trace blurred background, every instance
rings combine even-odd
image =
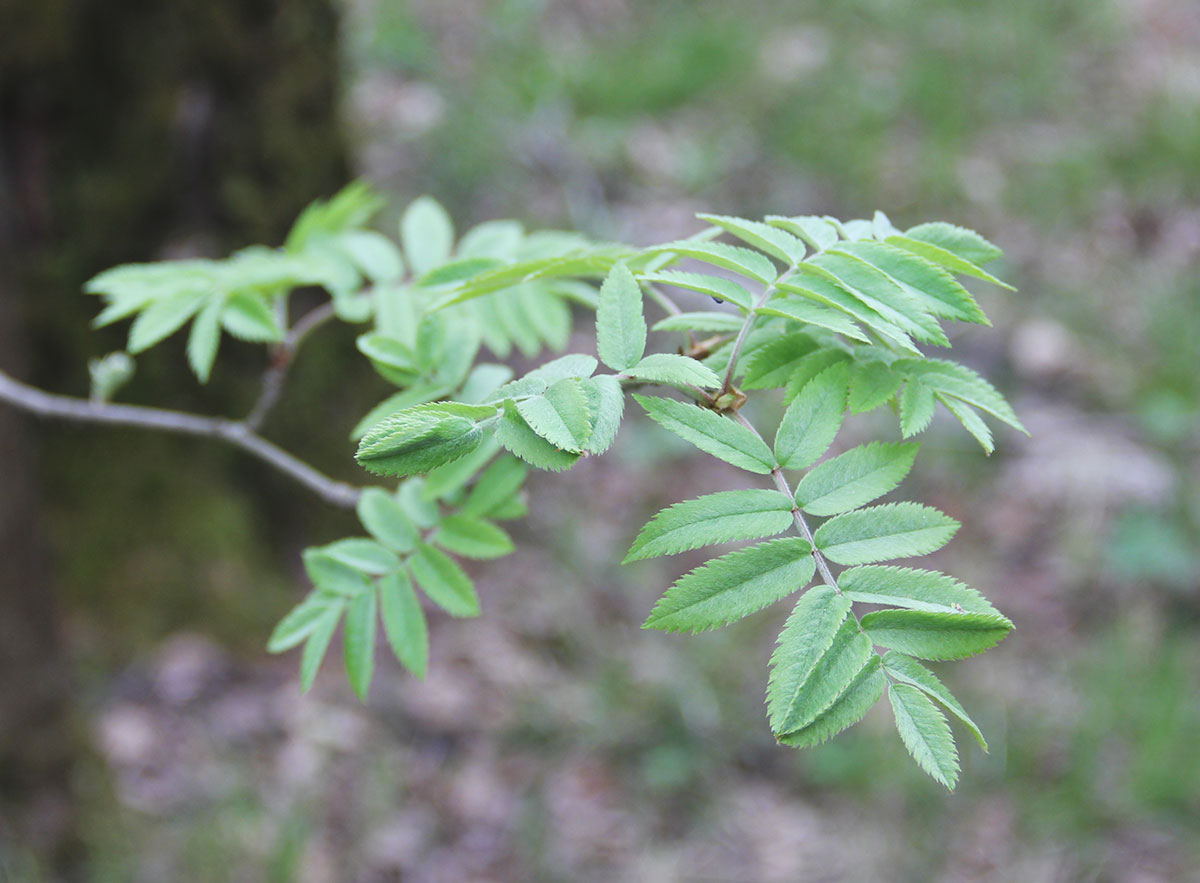
[[[0,407],[0,879],[19,881],[915,880],[1168,881],[1200,878],[1200,6],[1191,0],[846,0],[842,3],[550,0],[0,0],[0,368],[56,391],[87,394],[86,360],[122,346],[124,329],[88,330],[96,303],[78,293],[88,276],[119,262],[225,252],[249,242],[279,243],[299,208],[361,174],[390,196],[384,231],[413,196],[434,193],[465,227],[498,216],[643,244],[694,232],[694,212],[866,215],[880,207],[901,227],[938,218],[976,228],[1008,252],[1001,271],[1020,291],[975,287],[996,328],[958,331],[954,353],[1009,393],[1033,437],[1003,431],[990,459],[954,424],[935,421],[904,494],[940,506],[966,525],[934,564],[984,591],[1018,626],[988,657],[939,668],[992,741],[986,756],[959,732],[965,775],[950,796],[910,764],[883,708],[830,745],[800,753],[776,747],[762,712],[767,661],[785,606],[705,637],[673,637],[637,629],[660,590],[701,556],[618,567],[635,530],[658,507],[740,481],[640,423],[628,424],[610,455],[532,482],[533,515],[516,529],[517,555],[475,569],[485,609],[480,621],[433,617],[431,674],[421,684],[383,660],[368,705],[354,701],[334,652],[310,696],[299,698],[294,657],[270,658],[262,648],[273,624],[306,590],[298,550],[357,532],[357,524],[230,449],[125,430],[40,424]],[[309,341],[267,433],[337,476],[360,481],[344,431],[387,392],[340,326]],[[209,386],[196,385],[175,339],[143,357],[125,400],[210,413],[241,414],[256,394],[262,352],[229,345]],[[895,428],[854,422],[847,443]]]

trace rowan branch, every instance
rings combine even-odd
[[[137,427],[220,440],[246,451],[309,489],[326,502],[339,507],[354,509],[362,489],[330,478],[256,433],[246,422],[148,407],[110,403],[54,394],[23,383],[0,371],[0,400],[37,416],[85,422]]]

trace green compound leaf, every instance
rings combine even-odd
[[[806,585],[816,570],[809,543],[799,536],[770,541],[717,558],[683,576],[661,597],[642,627],[675,632],[701,632],[722,626],[756,612]]]
[[[408,563],[413,578],[428,597],[450,615],[456,617],[473,617],[479,615],[479,602],[472,582],[463,570],[445,553],[425,543],[420,543]]]
[[[963,426],[981,445],[988,455],[994,451],[994,442],[992,432],[972,407],[961,401],[939,393],[935,393],[936,399],[944,405],[960,422]]]
[[[943,222],[932,222],[914,226],[905,232],[909,238],[937,246],[977,265],[983,265],[1002,256],[1002,251],[975,231]]]
[[[432,540],[447,550],[466,558],[479,559],[490,559],[504,556],[512,552],[514,547],[511,539],[505,531],[490,522],[466,515],[451,515],[444,518]]]
[[[899,285],[916,303],[929,312],[945,318],[984,325],[991,324],[969,292],[948,273],[932,263],[910,252],[878,242],[864,241],[843,244],[839,249],[864,260]]]
[[[707,274],[670,270],[642,274],[642,280],[649,283],[660,283],[699,292],[736,305],[742,312],[747,313],[751,310],[753,303],[753,296],[742,286],[733,280]],[[736,331],[740,329],[741,320],[734,317],[735,325],[731,330]],[[660,328],[661,322],[655,326],[655,330],[669,330]],[[696,315],[728,315],[726,314],[692,314]]]
[[[815,467],[805,475],[796,488],[796,503],[805,511],[818,516],[829,516],[849,511],[872,501],[894,489],[910,471],[919,446],[914,443],[884,443],[876,442],[854,448]]]
[[[722,243],[697,240],[685,240],[665,244],[648,249],[644,254],[655,254],[672,253],[681,257],[692,258],[752,279],[758,282],[766,284],[774,281],[779,272],[769,258],[754,250]]]
[[[938,678],[927,668],[915,659],[893,650],[883,654],[882,661],[885,670],[892,678],[912,685],[936,700],[959,719],[972,733],[984,751],[988,752],[988,747],[981,731],[958,701]]]
[[[895,395],[903,381],[903,376],[893,371],[890,366],[882,362],[856,362],[851,369],[850,380],[850,390],[847,404],[852,414],[865,413],[885,403]]]
[[[426,618],[407,573],[400,571],[383,577],[378,583],[380,610],[386,637],[395,655],[402,665],[418,677],[424,679],[427,668],[429,651],[428,632]]]
[[[816,545],[830,560],[843,565],[865,564],[896,558],[925,555],[938,549],[950,541],[960,524],[934,508],[910,502],[880,505],[850,512],[834,517],[820,526],[814,536]]]
[[[857,341],[868,343],[869,339],[856,324],[841,311],[812,301],[793,296],[784,295],[775,297],[766,306],[760,307],[755,312],[760,315],[781,317],[813,325],[830,330]]]
[[[435,200],[427,196],[422,196],[412,202],[405,211],[400,222],[401,241],[408,264],[414,277],[421,277],[449,259],[453,245],[454,236],[453,225],[444,208]]]
[[[709,368],[696,360],[679,354],[663,353],[655,353],[647,356],[625,371],[629,376],[644,381],[681,387],[718,388],[721,384],[721,378]]]
[[[193,323],[189,334],[186,353],[190,367],[201,383],[206,383],[209,379],[220,341],[220,313],[224,306],[222,298],[214,298],[205,305]]]
[[[506,449],[527,463],[537,468],[552,471],[562,471],[571,467],[580,455],[557,448],[534,431],[520,414],[514,404],[507,401],[497,431],[497,438]]]
[[[958,778],[959,766],[957,750],[946,718],[925,693],[910,684],[889,684],[888,691],[897,729],[907,750],[921,768],[949,790],[953,790]]]
[[[742,386],[746,389],[767,389],[785,387],[801,361],[817,348],[816,342],[806,334],[796,333],[773,339],[754,351],[746,360]]]
[[[842,634],[842,626],[849,621],[851,602],[828,586],[817,586],[805,593],[797,602],[778,638],[777,646],[771,658],[771,670],[767,694],[768,716],[772,730],[777,734],[798,729],[804,720],[811,721],[824,710],[824,706],[813,708],[807,700],[814,672]]]
[[[849,364],[850,356],[845,352],[834,349],[821,349],[811,353],[799,360],[787,383],[784,401],[790,404],[810,381],[833,366],[841,364]]]
[[[861,621],[862,627],[874,643],[918,658],[939,661],[965,658],[983,652],[999,643],[1012,629],[1012,622],[997,614],[951,613],[936,613],[920,610],[883,610],[866,614]]]
[[[769,225],[758,221],[720,215],[698,214],[700,219],[719,227],[750,245],[776,258],[786,265],[790,266],[803,260],[806,252],[803,243],[794,236],[778,227]]]
[[[592,433],[587,446],[587,452],[596,455],[604,453],[615,441],[624,411],[624,392],[618,379],[612,375],[603,375],[581,381],[583,388],[588,400],[589,416],[593,426]]]
[[[380,283],[392,282],[401,278],[404,271],[403,263],[398,249],[394,243],[386,237],[375,231],[358,229],[345,231],[337,236],[337,243],[363,274],[373,282]]]
[[[794,276],[778,285],[781,290],[842,311],[876,333],[898,351],[921,355],[920,351],[905,332],[869,306],[860,301],[834,279],[819,268],[811,267],[807,263],[801,266],[802,276]]]
[[[710,312],[700,311],[668,316],[660,320],[651,329],[655,331],[672,331],[679,332],[694,331],[706,333],[737,333],[745,320],[733,313]]]
[[[330,554],[325,547],[309,547],[302,552],[302,561],[307,574],[316,587],[326,592],[349,597],[355,597],[369,589],[370,584],[366,576],[356,567]]]
[[[634,365],[641,359],[645,349],[647,334],[640,286],[624,262],[614,266],[601,286],[596,316],[597,346],[601,361],[614,370],[621,371]]]
[[[309,635],[302,654],[300,669],[300,683],[302,692],[308,692],[314,681],[318,669],[324,657],[345,607],[344,603],[329,608],[317,622]]]
[[[772,215],[765,219],[769,225],[788,231],[809,244],[814,250],[819,252],[836,244],[839,240],[838,232],[829,222],[822,218],[815,216],[807,216],[787,217]]]
[[[379,575],[396,571],[401,568],[401,561],[395,553],[376,541],[364,538],[348,538],[331,543],[319,548],[323,554],[364,574]]]
[[[900,426],[903,438],[908,438],[923,431],[927,428],[933,418],[936,402],[932,389],[916,379],[908,379],[899,399]]]
[[[786,469],[806,468],[822,456],[834,439],[841,425],[846,402],[848,368],[843,362],[826,369],[805,384],[788,408],[777,430],[774,446],[779,463]]]
[[[344,630],[344,658],[347,675],[351,685],[359,699],[365,701],[373,675],[377,612],[377,600],[374,592],[367,592],[348,602]]]
[[[264,297],[248,292],[237,292],[226,299],[220,317],[221,325],[234,337],[244,341],[262,343],[281,341],[285,334],[279,326],[275,313]]]
[[[785,494],[771,490],[736,490],[715,493],[696,499],[675,504],[661,511],[643,527],[623,563],[677,553],[718,543],[756,539],[785,532],[792,524],[792,502]]]
[[[991,384],[976,372],[960,364],[947,360],[934,359],[914,360],[905,359],[892,364],[894,370],[920,380],[921,384],[937,392],[959,399],[988,413],[1022,432],[1027,432],[1008,402]]]
[[[364,434],[355,457],[363,467],[374,473],[400,476],[427,472],[441,465],[455,461],[471,453],[482,443],[485,433],[472,417],[461,413],[495,416],[496,408],[460,405],[453,403],[433,403],[406,410],[381,421]]]
[[[182,327],[207,302],[209,295],[203,292],[182,291],[154,301],[140,313],[131,326],[127,344],[127,349],[130,354],[136,354],[150,348]]]
[[[462,507],[463,514],[479,517],[489,516],[499,508],[514,498],[521,488],[526,478],[528,471],[527,467],[518,460],[506,456],[491,464],[480,476],[473,486]]]
[[[886,686],[886,677],[881,670],[880,659],[877,655],[871,655],[848,686],[841,692],[831,705],[811,723],[798,730],[777,736],[779,743],[799,748],[818,745],[861,720],[882,696]]]
[[[519,401],[516,405],[518,412],[535,432],[558,449],[578,454],[586,448],[592,429],[588,398],[579,380],[575,379],[564,379],[556,382],[541,395]]]
[[[340,612],[346,603],[343,598],[320,591],[314,591],[303,601],[289,612],[278,624],[273,631],[267,646],[268,653],[280,653],[297,646],[308,637],[323,623],[331,608],[336,608]]]
[[[356,509],[360,521],[369,533],[386,546],[398,552],[407,552],[413,548],[418,538],[418,531],[394,495],[387,492],[380,488],[366,488],[360,497]]]
[[[998,615],[997,611],[980,593],[947,575],[934,571],[883,565],[869,565],[848,569],[838,576],[839,586],[847,597],[855,601],[939,613],[974,613]]]
[[[988,273],[974,263],[940,246],[905,235],[896,234],[885,239],[887,244],[909,251],[956,274],[969,276],[987,281],[1009,290],[1015,290],[1015,288]]]
[[[662,398],[634,395],[635,399],[657,423],[709,454],[748,471],[768,475],[774,466],[774,455],[761,439],[748,429],[714,412],[681,402]]]

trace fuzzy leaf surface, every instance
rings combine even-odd
[[[571,467],[578,460],[579,454],[561,450],[536,433],[519,413],[515,405],[508,401],[505,406],[497,431],[497,439],[507,450],[527,463],[537,468],[552,471],[562,471]]]
[[[673,353],[655,353],[647,356],[625,371],[629,376],[645,381],[683,387],[715,388],[721,386],[721,378],[708,367],[693,358]]]
[[[843,565],[866,564],[889,559],[924,555],[937,550],[947,543],[958,529],[959,523],[934,508],[909,502],[880,505],[853,511],[834,517],[820,526],[814,536],[816,545],[830,560]]]
[[[843,364],[834,364],[807,382],[788,407],[777,430],[774,446],[779,463],[786,469],[798,469],[808,467],[823,455],[833,441],[841,426],[846,403],[847,367]]]
[[[796,486],[796,502],[805,511],[818,516],[836,515],[866,504],[894,489],[910,471],[919,446],[914,443],[887,443],[875,442],[856,447],[811,469]]]
[[[809,543],[801,537],[789,537],[770,541],[722,556],[684,575],[661,597],[642,627],[675,632],[700,632],[719,627],[755,612],[805,586],[816,570]]]
[[[953,790],[958,778],[959,768],[958,756],[951,731],[945,717],[924,692],[908,683],[889,684],[888,692],[897,729],[905,746],[918,765],[933,778],[949,790]]]
[[[786,531],[792,524],[792,503],[785,494],[772,490],[748,489],[713,493],[696,499],[675,504],[659,512],[642,529],[625,558],[625,562],[669,555],[714,544],[772,536]]]
[[[774,466],[774,455],[762,440],[746,428],[714,412],[678,401],[635,394],[635,398],[653,419],[665,428],[709,454],[748,471],[760,474],[768,474]]]
[[[528,425],[539,435],[558,449],[574,453],[582,452],[586,446],[592,430],[588,399],[579,380],[567,378],[556,382],[542,395],[522,400],[515,406]]]
[[[603,454],[612,444],[616,438],[624,411],[625,395],[618,379],[610,374],[586,379],[580,382],[588,399],[589,415],[593,428],[587,446],[588,454]]]
[[[620,371],[630,367],[641,359],[646,346],[647,328],[644,316],[641,288],[629,269],[623,262],[614,266],[601,286],[596,316],[597,346],[601,361],[613,370]]]
[[[862,617],[861,626],[874,643],[918,658],[939,661],[965,658],[983,652],[999,643],[1012,629],[1011,621],[997,614],[953,613],[936,613],[918,610],[897,610],[891,609],[869,613]]]

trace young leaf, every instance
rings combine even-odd
[[[386,637],[396,657],[405,667],[419,678],[424,679],[428,661],[429,649],[426,618],[408,575],[404,570],[383,577],[379,582],[379,596],[380,610]]]
[[[903,381],[903,376],[895,372],[886,363],[874,361],[870,362],[855,362],[850,373],[848,405],[852,414],[864,413],[882,405],[894,396]]]
[[[701,312],[691,312],[668,316],[660,320],[651,329],[655,331],[695,331],[705,333],[737,333],[745,320],[735,313],[709,312]]]
[[[249,292],[236,292],[224,301],[224,308],[220,316],[221,325],[232,335],[240,340],[259,343],[279,342],[283,340],[284,332],[279,326],[275,313],[262,296]]]
[[[130,354],[136,354],[145,350],[162,340],[180,328],[207,302],[209,294],[183,291],[152,302],[146,309],[141,312],[131,326],[128,339],[127,349]]]
[[[882,696],[886,686],[886,677],[882,672],[878,655],[871,655],[866,663],[847,687],[827,709],[812,722],[799,730],[777,736],[779,743],[798,748],[814,746],[823,742],[862,719]]]
[[[709,454],[748,471],[767,475],[774,466],[774,456],[764,442],[748,429],[714,412],[681,402],[662,398],[642,396],[635,394],[635,398],[657,423]]]
[[[489,516],[499,507],[511,499],[517,494],[524,482],[528,471],[524,464],[512,457],[503,457],[487,468],[475,483],[462,507],[463,514],[479,517]]]
[[[400,223],[401,240],[406,258],[414,276],[420,277],[448,260],[453,244],[454,235],[452,222],[442,206],[430,197],[424,196],[413,201],[406,209]]]
[[[422,491],[426,499],[431,500],[445,499],[454,495],[478,474],[502,448],[493,435],[486,439],[472,453],[461,459],[434,469],[426,475]]]
[[[621,263],[614,266],[601,286],[596,316],[597,346],[601,361],[614,370],[619,371],[632,367],[641,359],[645,349],[647,333],[640,286],[626,265]]]
[[[411,573],[419,586],[431,600],[453,617],[473,617],[479,615],[479,603],[472,581],[448,555],[425,543],[419,543],[414,554],[408,561]]]
[[[302,560],[307,574],[315,586],[323,591],[348,597],[354,597],[368,590],[370,585],[366,577],[355,567],[331,555],[324,547],[309,547],[302,552]]]
[[[864,241],[843,244],[839,249],[864,260],[894,281],[917,303],[933,314],[951,319],[985,325],[991,324],[970,293],[948,273],[932,263],[908,251],[878,242]]]
[[[785,402],[790,404],[810,381],[833,366],[848,362],[850,358],[848,354],[842,351],[834,349],[820,349],[805,356],[798,361],[788,380],[785,395]]]
[[[953,790],[958,778],[959,768],[958,755],[948,723],[944,716],[923,692],[907,683],[890,684],[888,690],[897,729],[906,748],[922,769],[949,790]]]
[[[779,273],[770,260],[760,253],[749,249],[718,242],[709,242],[698,240],[685,240],[665,244],[647,250],[646,254],[673,253],[681,257],[692,258],[750,278],[765,284],[774,281]]]
[[[375,283],[384,283],[398,280],[404,273],[403,263],[397,247],[386,237],[374,231],[355,229],[340,233],[337,240],[340,246],[365,276]]]
[[[774,446],[777,459],[784,469],[806,468],[822,456],[832,442],[841,425],[845,408],[847,368],[845,364],[840,363],[828,368],[808,382],[790,404],[777,430]]]
[[[346,602],[340,597],[315,590],[302,602],[290,611],[274,629],[267,645],[268,653],[281,653],[298,645],[307,638],[322,624],[331,607],[340,611]]]
[[[982,265],[1000,257],[1003,253],[1000,249],[974,231],[942,222],[930,222],[912,227],[904,233],[910,238],[937,246],[977,265]]]
[[[570,354],[553,360],[526,374],[523,380],[543,383],[546,388],[563,379],[590,377],[595,371],[598,363],[594,357],[584,354]]]
[[[588,399],[578,379],[564,379],[556,382],[542,395],[522,400],[516,404],[516,408],[527,424],[540,436],[559,449],[575,453],[582,452],[586,446],[592,430]]]
[[[379,543],[365,538],[348,538],[328,544],[319,548],[323,554],[362,573],[376,575],[392,572],[400,568],[400,561],[395,553]]]
[[[814,216],[787,217],[772,215],[765,219],[770,225],[787,231],[807,242],[815,251],[819,252],[836,244],[839,238],[837,230],[824,219]]]
[[[561,471],[569,468],[578,460],[579,454],[560,450],[536,433],[521,416],[514,404],[507,402],[497,430],[496,437],[507,450],[536,468],[553,471]]]
[[[441,410],[434,410],[431,404],[399,413],[378,423],[367,432],[360,443],[356,455],[359,464],[371,472],[399,476],[427,472],[436,467],[460,459],[475,450],[484,439],[484,431],[472,419]],[[483,408],[484,413],[495,415],[495,408]]]
[[[882,664],[892,679],[911,684],[939,702],[965,725],[975,737],[984,751],[988,752],[988,747],[981,731],[962,706],[939,679],[927,668],[910,656],[891,650],[883,655]]]
[[[191,368],[201,383],[206,383],[209,379],[220,341],[220,314],[223,307],[222,298],[214,298],[202,309],[192,325],[187,344],[187,357]]]
[[[721,378],[704,364],[689,357],[672,353],[655,353],[647,356],[624,372],[631,377],[645,381],[683,387],[718,388],[721,384]]]
[[[768,389],[786,386],[801,361],[817,349],[817,344],[811,337],[802,333],[795,333],[774,339],[757,349],[746,359],[742,388],[747,389]]]
[[[777,284],[780,290],[840,310],[853,318],[893,345],[896,349],[920,356],[920,351],[904,331],[856,298],[833,279],[816,268],[809,268],[805,263],[802,278],[793,277]]]
[[[954,613],[936,613],[919,610],[900,610],[888,609],[865,614],[861,621],[862,627],[874,643],[918,658],[939,661],[965,658],[983,652],[999,643],[1012,629],[1012,623],[1004,617],[996,614]]]
[[[624,392],[618,379],[612,375],[604,375],[580,381],[588,401],[589,415],[593,428],[587,447],[587,452],[596,455],[604,453],[615,440],[624,411]]]
[[[998,615],[996,610],[981,594],[951,577],[935,571],[880,565],[871,565],[851,568],[841,573],[838,579],[839,586],[847,597],[862,603],[880,604],[917,610],[946,613],[974,613]]]
[[[814,538],[817,547],[832,561],[846,565],[865,564],[889,559],[924,555],[939,549],[949,541],[959,527],[959,523],[933,508],[914,503],[906,502],[880,505],[850,512],[832,518],[817,529]]]
[[[755,310],[760,315],[782,317],[824,328],[861,342],[866,343],[870,340],[856,324],[841,311],[812,301],[792,296],[785,295],[774,298],[766,305]]]
[[[1009,290],[1016,290],[1013,286],[1003,282],[985,271],[974,263],[959,256],[953,252],[934,244],[904,235],[892,235],[886,240],[887,244],[909,251],[956,274],[965,275],[984,280]]]
[[[911,469],[918,447],[915,443],[904,444],[876,442],[854,448],[815,467],[805,475],[796,488],[796,502],[804,511],[817,516],[836,515],[866,504],[895,488]]]
[[[377,609],[377,604],[374,592],[366,592],[352,600],[347,606],[344,628],[344,660],[349,681],[359,699],[365,701],[373,675]]]
[[[987,454],[993,453],[994,448],[993,436],[990,429],[972,407],[961,401],[941,393],[935,393],[936,399],[946,407],[981,445]]]
[[[673,270],[664,270],[656,272],[641,274],[642,280],[649,283],[660,283],[703,293],[719,300],[734,304],[744,313],[749,312],[753,304],[753,296],[741,285],[733,280],[713,275]],[[739,330],[742,322],[738,320],[734,331]]]
[[[767,693],[768,715],[773,732],[779,734],[797,728],[788,726],[791,721],[814,717],[824,709],[818,708],[809,713],[804,702],[804,690],[821,660],[834,644],[850,614],[851,602],[830,586],[818,586],[801,595],[780,634],[777,646],[771,658],[771,671]]]
[[[418,538],[417,530],[395,497],[380,488],[366,488],[360,497],[356,509],[359,520],[371,535],[385,545],[398,552],[407,552],[413,548]]]
[[[714,493],[700,498],[675,504],[661,511],[643,527],[623,563],[677,553],[718,543],[755,539],[778,534],[787,530],[793,521],[791,500],[784,494],[773,490],[748,489]]]
[[[302,692],[308,692],[314,682],[315,676],[327,650],[344,608],[344,604],[330,607],[316,624],[309,635],[302,654],[300,669],[300,683]]]
[[[761,222],[721,215],[699,214],[700,219],[720,227],[750,245],[774,257],[789,266],[800,262],[805,257],[805,247],[796,237],[778,227],[768,225]]]
[[[1004,397],[986,380],[973,370],[952,361],[936,359],[900,360],[893,364],[893,369],[919,379],[921,383],[935,391],[958,398],[990,414],[1022,432],[1026,430]]]
[[[815,565],[808,542],[799,536],[770,541],[717,558],[683,576],[660,598],[643,626],[673,632],[685,631],[695,633],[719,627],[756,612],[806,585],[813,576]]]
[[[924,307],[893,280],[866,262],[839,249],[819,255],[806,265],[824,272],[861,302],[875,311],[886,320],[919,340],[942,346],[949,346],[949,342],[937,321]]]
[[[449,551],[466,558],[485,559],[497,558],[511,553],[514,547],[511,539],[505,531],[488,521],[465,515],[450,515],[443,519],[441,525],[431,540]]]
[[[927,428],[933,417],[936,402],[932,390],[915,378],[909,378],[899,398],[899,411],[902,436],[908,438],[923,431]]]

